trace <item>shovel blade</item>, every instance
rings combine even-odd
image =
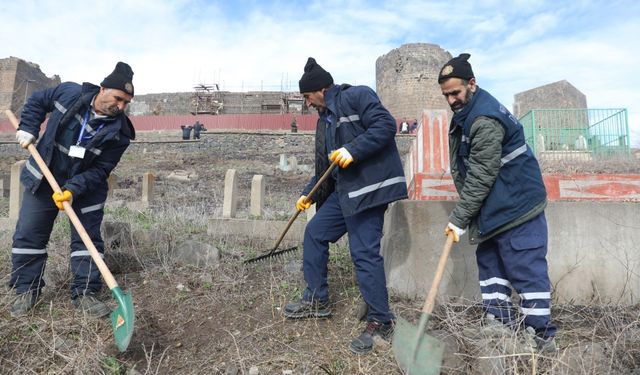
[[[122,291],[118,286],[110,290],[117,303],[117,307],[111,314],[112,326],[117,347],[122,353],[126,350],[133,334],[135,317],[133,303],[131,295]]]
[[[421,322],[418,328],[402,318],[398,318],[396,324],[392,343],[395,356],[397,361],[406,371],[407,375],[439,375],[444,351],[444,344],[439,340],[423,333],[424,327],[426,322]],[[422,320],[426,320],[429,314],[423,314]]]

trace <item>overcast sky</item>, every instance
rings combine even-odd
[[[296,90],[307,56],[313,56],[340,83],[364,84],[375,88],[375,59],[406,43],[436,43],[454,56],[468,51],[478,83],[511,109],[514,94],[536,87],[565,79],[586,95],[589,108],[628,108],[633,145],[640,146],[640,42],[640,1],[533,0],[383,1],[303,1],[123,0],[119,1],[51,0],[2,1],[0,5],[0,58],[15,56],[37,64],[47,76],[58,74],[63,81],[89,81],[97,84],[112,71],[116,61],[125,61],[133,67],[136,94],[189,91],[198,83],[219,83],[222,90]]]

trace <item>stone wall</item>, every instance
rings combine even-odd
[[[302,98],[298,93],[273,91],[260,91],[238,92],[219,91],[215,93],[222,105],[218,114],[255,114],[260,113],[269,114],[292,113],[308,113],[307,109],[302,106]],[[180,93],[170,93],[137,95],[132,102],[129,110],[131,115],[183,115],[195,112],[195,93],[189,92]]]
[[[395,118],[401,121],[404,117],[408,120],[417,119],[424,109],[449,109],[437,82],[437,78],[440,68],[453,56],[438,45],[423,43],[412,43],[403,45],[378,58],[376,62],[376,91],[382,102]]]
[[[55,86],[61,83],[60,77],[57,74],[50,78],[45,75],[40,69],[39,65],[15,57],[0,59],[0,108],[5,109],[11,109],[15,114],[19,115],[26,100],[33,92],[42,89]],[[0,113],[0,117],[4,117],[4,113]]]
[[[513,114],[519,119],[531,109],[583,109],[587,108],[587,101],[586,96],[565,79],[557,82],[552,83],[531,89],[514,95]]]

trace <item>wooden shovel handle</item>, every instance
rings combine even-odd
[[[423,313],[430,314],[432,313],[434,309],[436,296],[438,291],[441,280],[443,276],[446,265],[452,245],[454,241],[454,235],[451,231],[448,236],[438,263],[435,275],[422,310]]]
[[[321,185],[329,176],[337,164],[337,162],[332,162],[332,163],[325,172],[316,183],[306,197],[307,203],[317,191]],[[275,246],[273,248],[270,253],[274,252],[278,247],[286,234],[298,216],[302,211],[297,209],[295,213],[291,217],[288,222],[284,230],[276,242]]]
[[[112,274],[103,260],[73,209],[71,205],[68,201],[63,201],[64,210],[84,243],[102,275],[105,282],[110,290],[118,286]],[[33,144],[29,144],[27,148],[36,162],[54,192],[62,192],[60,187],[44,161]],[[16,130],[18,129],[19,123],[12,111],[6,109],[5,113]]]

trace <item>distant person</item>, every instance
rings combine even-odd
[[[191,136],[191,131],[193,128],[193,126],[189,125],[188,126],[182,125],[181,125],[182,133],[182,139],[185,140],[189,140]]]
[[[200,132],[202,131],[203,127],[201,123],[200,124],[197,120],[193,126],[193,139],[200,139]]]
[[[114,71],[103,80],[99,87],[89,83],[80,84],[68,82],[34,93],[25,104],[16,137],[21,146],[26,148],[38,138],[41,126],[49,114],[47,126],[36,147],[63,191],[54,194],[32,156],[21,173],[21,181],[25,189],[12,245],[12,269],[10,285],[17,293],[17,297],[9,309],[12,317],[22,316],[35,306],[45,284],[42,277],[48,255],[47,246],[55,220],[65,201],[70,203],[99,253],[104,254],[104,245],[100,231],[108,189],[108,177],[135,136],[133,125],[124,112],[134,95],[132,82],[133,72],[128,64],[118,62]],[[100,272],[75,229],[71,225],[70,262],[73,278],[70,282],[72,304],[90,317],[101,317],[110,314],[110,308],[96,297],[102,286]]]
[[[555,339],[556,329],[550,318],[551,292],[547,261],[548,230],[544,211],[547,204],[546,192],[539,164],[525,141],[523,127],[508,110],[492,96],[478,86],[468,59],[471,55],[464,53],[444,64],[438,78],[442,93],[454,113],[449,131],[450,168],[460,199],[451,213],[445,229],[446,234],[453,232],[456,242],[469,228],[469,239],[472,244],[478,244],[476,252],[481,292],[486,313],[485,322],[489,327],[516,328],[516,320],[511,300],[512,288],[519,294],[525,330],[533,339],[538,350],[548,352],[556,351]]]
[[[315,201],[317,212],[307,224],[304,234],[303,267],[304,277],[307,285],[300,301],[286,305],[283,315],[288,318],[324,318],[332,315],[327,276],[330,243],[334,243],[348,233],[350,253],[355,267],[359,287],[364,300],[368,304],[367,325],[363,332],[350,343],[350,350],[356,353],[364,353],[372,350],[374,335],[389,340],[394,330],[395,318],[389,308],[383,257],[379,254],[385,212],[388,204],[407,197],[406,181],[401,161],[394,137],[396,133],[396,121],[383,106],[374,91],[367,86],[334,85],[332,75],[323,69],[313,58],[309,57],[298,85],[307,106],[317,109],[320,117],[317,123],[315,142],[315,172],[296,204],[297,210],[304,211]],[[330,176],[312,198],[313,202],[306,198],[312,187],[333,161],[339,163]]]
[[[293,133],[297,133],[298,129],[297,125],[297,121],[295,117],[293,117],[293,118],[290,125],[291,127],[291,132]]]
[[[418,131],[417,130],[418,125],[417,120],[414,119],[412,123],[409,128],[409,132],[412,134],[414,134]]]
[[[409,125],[405,118],[403,120],[400,126],[400,133],[405,134],[407,134],[409,131]]]

